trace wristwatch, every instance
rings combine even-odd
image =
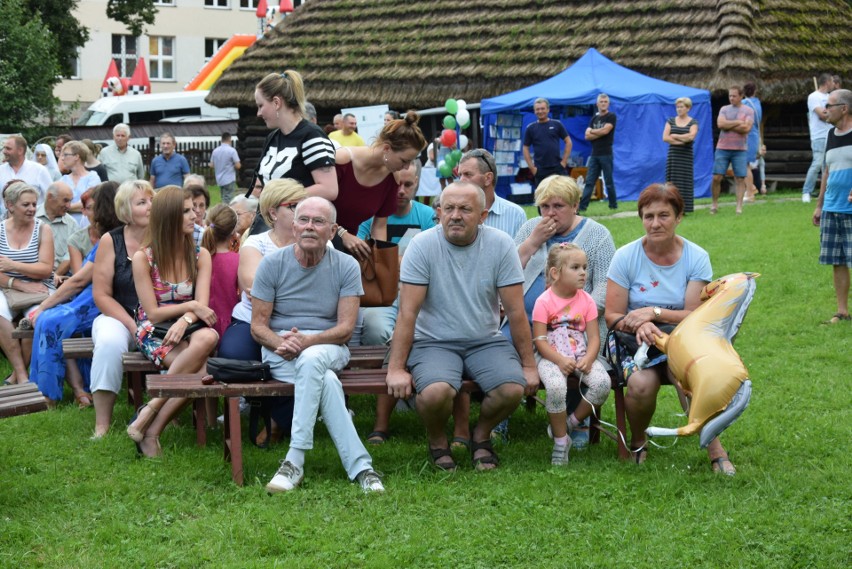
[[[660,318],[661,316],[661,308],[658,306],[654,306],[653,309],[653,313],[655,318]]]
[[[192,325],[194,323],[192,319],[189,316],[185,315],[181,317],[183,318],[183,320],[187,322],[188,325]]]

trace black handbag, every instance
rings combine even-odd
[[[632,359],[639,347],[635,334],[615,330],[615,326],[625,317],[621,317],[613,323],[607,332],[603,355],[613,370],[617,370],[622,373],[617,373],[617,384],[623,387],[627,382],[627,378],[639,368]],[[664,354],[655,346],[650,346],[648,353],[648,360],[652,361]],[[657,327],[663,332],[670,334],[677,325],[656,323]]]
[[[177,319],[171,319],[154,324],[152,333],[155,338],[164,339],[168,331],[177,321]],[[208,326],[203,320],[198,320],[187,326],[181,341],[185,340],[193,333]]]
[[[271,369],[269,364],[254,360],[241,360],[217,357],[207,359],[207,370],[215,379],[224,383],[235,383],[259,381],[268,381],[272,380]]]

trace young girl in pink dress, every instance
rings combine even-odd
[[[202,246],[210,252],[212,259],[212,274],[209,306],[216,314],[216,321],[213,327],[219,335],[220,343],[225,330],[230,326],[232,310],[240,299],[240,292],[237,278],[239,261],[239,254],[231,249],[235,239],[235,231],[238,220],[238,216],[235,211],[225,204],[218,204],[207,212],[207,219],[209,224],[205,230],[202,239]]]
[[[568,455],[571,444],[570,432],[592,413],[592,405],[599,406],[605,402],[610,389],[610,379],[601,363],[596,360],[600,346],[597,319],[597,308],[591,296],[583,290],[587,275],[587,259],[582,249],[570,242],[552,246],[547,259],[546,273],[549,286],[537,299],[534,307],[532,328],[534,344],[541,357],[538,365],[539,375],[546,388],[546,408],[554,441],[551,462],[554,466],[568,464]],[[566,411],[567,378],[570,374],[578,377],[587,390],[574,412],[568,417]]]

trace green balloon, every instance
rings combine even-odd
[[[438,170],[442,177],[449,178],[453,177],[453,167],[448,164],[444,161],[441,161],[438,166]]]
[[[464,130],[470,127],[471,123],[470,119],[469,117],[465,124],[458,125],[460,126],[460,129]]]
[[[448,114],[455,115],[458,111],[458,105],[456,100],[452,98],[448,98],[445,104],[445,108]]]
[[[458,163],[458,158],[457,160],[453,153],[449,153],[444,157],[444,162],[451,168],[455,167]]]
[[[445,129],[455,130],[456,126],[456,119],[452,116],[448,115],[443,118],[443,125]]]
[[[460,149],[456,149],[451,152],[450,155],[453,159],[456,164],[460,161],[463,155],[463,153]]]

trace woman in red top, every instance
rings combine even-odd
[[[396,212],[399,183],[394,174],[408,168],[409,164],[418,157],[427,144],[422,132],[417,125],[419,118],[415,112],[410,111],[402,118],[386,123],[372,146],[356,147],[341,147],[336,151],[335,162],[338,185],[338,195],[334,203],[337,210],[338,236],[342,241],[342,246],[358,259],[370,256],[370,246],[356,236],[359,225],[373,216],[372,238],[387,240],[387,217]]]

